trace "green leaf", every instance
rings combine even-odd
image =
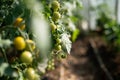
[[[5,69],[9,66],[8,63],[5,63],[3,62],[0,67],[0,76],[3,76],[5,73]]]
[[[18,80],[24,80],[23,74],[20,70],[19,72],[18,70],[19,76]]]
[[[0,65],[1,65],[0,68],[0,76],[5,76],[14,77],[18,77],[18,75],[15,69],[11,67],[8,63],[4,62],[2,62],[3,60],[0,61],[1,62]]]
[[[77,37],[80,33],[80,31],[81,30],[77,29],[73,31],[72,36],[72,41],[74,42],[77,38]]]
[[[63,33],[61,38],[62,42],[62,45],[65,50],[69,55],[71,50],[71,45],[72,43],[69,38],[69,35],[65,33]]]
[[[9,47],[12,43],[9,39],[3,40],[4,39],[0,39],[0,47]]]
[[[9,66],[5,69],[5,75],[12,77],[18,77],[18,74],[16,70]]]

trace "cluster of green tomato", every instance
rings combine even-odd
[[[64,53],[62,52],[64,52],[62,48],[62,46],[61,33],[57,32],[62,28],[60,27],[64,27],[59,25],[59,24],[62,17],[60,11],[61,13],[61,7],[60,9],[61,5],[60,2],[58,0],[54,0],[50,3],[51,6],[50,8],[51,12],[50,18],[51,16],[50,21],[50,26],[53,38],[54,43],[54,47],[52,48],[54,48],[50,55],[48,62],[48,64],[46,68],[48,70],[53,70],[55,66],[55,62],[54,64],[55,59],[60,60],[62,58],[66,58],[66,54]]]
[[[50,25],[51,29],[51,30],[53,33],[54,35],[54,33],[57,29],[58,28],[57,23],[60,18],[61,18],[61,14],[59,12],[60,7],[60,3],[56,0],[54,0],[50,3],[52,12]],[[54,68],[54,57],[52,53],[48,61],[48,63],[46,69],[49,70],[53,70]],[[61,50],[61,44],[60,46],[61,40],[62,39],[58,38],[56,40],[57,45],[56,43],[55,48],[57,51]]]

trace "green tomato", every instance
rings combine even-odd
[[[60,3],[57,1],[53,1],[52,4],[52,8],[55,12],[56,11],[60,8]]]
[[[40,76],[37,74],[35,74],[34,80],[40,80]]]
[[[20,56],[21,61],[24,63],[30,63],[28,64],[32,63],[33,59],[31,52],[27,51],[26,51],[22,52],[22,54]]]
[[[62,49],[61,45],[57,45],[56,48],[56,50],[61,50]]]
[[[61,43],[61,39],[57,38],[56,41],[57,43]]]
[[[54,23],[50,23],[50,28],[51,26],[52,31],[56,30],[57,27]]]
[[[34,74],[36,74],[33,68],[27,68],[25,72],[25,77],[29,80],[34,80],[36,75]]]
[[[61,18],[61,14],[58,12],[54,12],[52,17],[53,21],[57,21]]]

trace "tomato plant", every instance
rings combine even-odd
[[[97,20],[97,26],[101,29],[103,36],[106,40],[106,41],[112,45],[112,48],[114,45],[115,50],[119,51],[120,47],[120,31],[119,27],[120,29],[120,24],[113,18],[112,18],[110,14],[112,13],[109,11],[103,12],[102,8],[103,9],[108,9],[109,10],[107,6],[108,5],[104,6],[106,4],[101,4],[103,5],[99,5],[97,9],[101,8],[100,9],[99,13],[98,11],[99,15],[99,18]],[[109,16],[108,14],[109,12]]]
[[[66,0],[52,0],[54,1],[48,0],[3,0],[2,2],[1,0],[0,11],[3,11],[2,12],[0,16],[0,64],[3,66],[0,66],[0,77],[1,79],[10,80],[10,79],[21,80],[27,79],[28,80],[39,80],[43,73],[44,74],[48,70],[52,70],[56,67],[54,67],[55,63],[55,60],[59,58],[60,59],[67,57],[67,53],[70,54],[71,47],[72,43],[72,40],[75,40],[77,35],[75,34],[77,29],[76,26],[77,21],[77,17],[73,13],[75,9],[79,7],[78,5],[71,10],[69,10],[67,4],[72,5],[73,2],[77,4],[79,4],[79,0],[70,1]],[[74,34],[74,37],[70,36]]]

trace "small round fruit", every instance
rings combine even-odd
[[[32,63],[33,59],[31,52],[27,51],[26,51],[22,52],[22,54],[20,56],[21,61],[24,63],[28,63],[28,64]]]
[[[19,36],[15,38],[14,41],[14,45],[17,50],[21,50],[25,49],[26,45],[24,38],[20,36]]]
[[[23,20],[23,18],[19,17],[15,20],[15,21],[13,25],[16,26],[18,26]]]
[[[20,30],[24,30],[25,28],[25,24],[24,24],[18,28],[22,29]]]
[[[56,50],[61,50],[61,48],[62,50],[61,45],[57,45],[56,48]]]
[[[61,39],[57,38],[56,41],[57,43],[61,43]]]
[[[57,1],[53,1],[52,4],[52,8],[55,12],[56,11],[60,8],[60,3]]]
[[[50,26],[53,31],[56,30],[57,26],[53,23],[50,23]]]
[[[53,21],[59,21],[57,20],[61,18],[61,14],[58,12],[54,12],[52,17]]]
[[[40,80],[40,76],[37,74],[35,74],[34,80]]]
[[[48,64],[46,69],[49,70],[51,70],[52,67],[53,66]]]
[[[28,39],[27,41],[26,39],[26,50],[32,50],[32,52],[35,48],[35,42],[32,40]]]
[[[34,80],[35,78],[35,72],[33,68],[27,68],[27,70],[25,72],[25,77],[29,80]]]

